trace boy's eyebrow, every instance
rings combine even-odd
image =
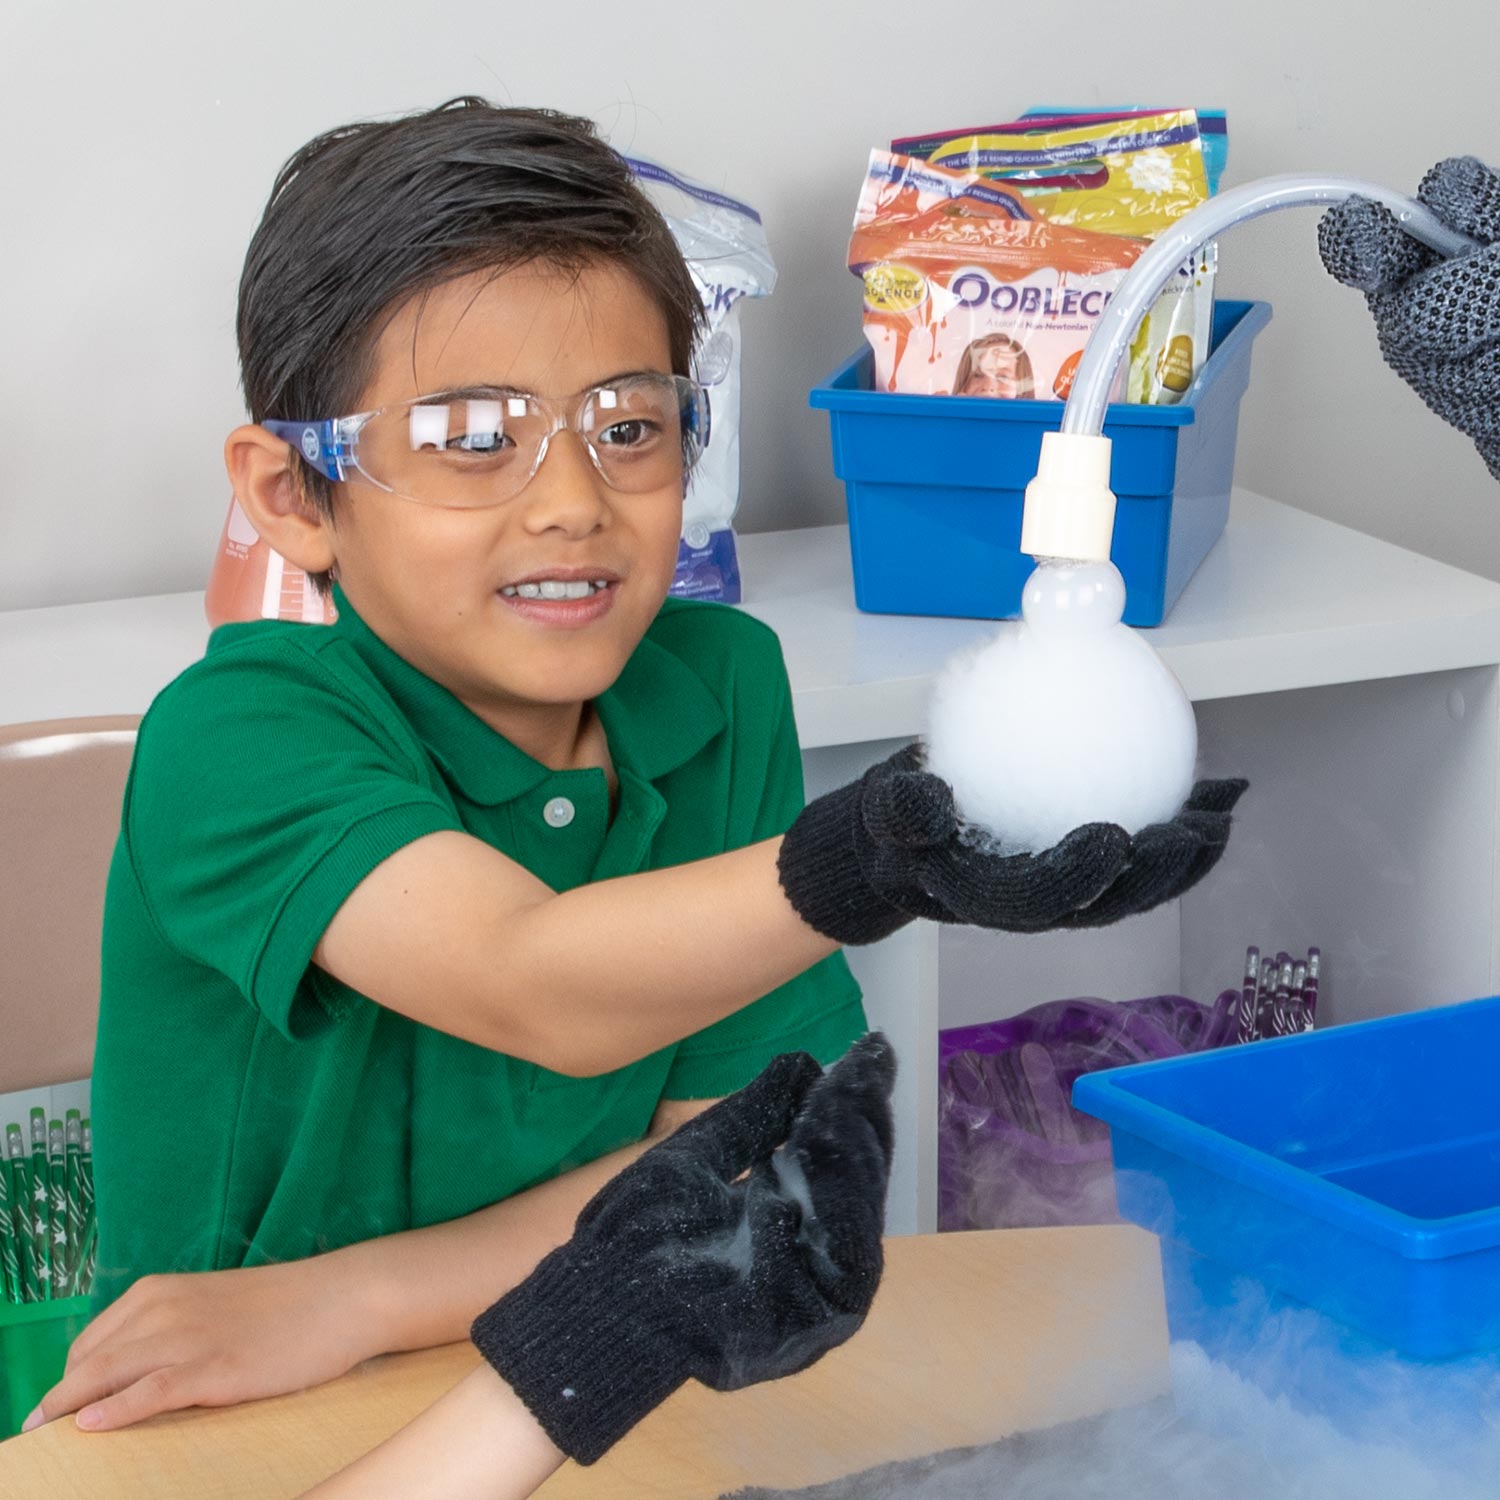
[[[474,399],[483,399],[497,396],[536,396],[535,391],[525,387],[498,383],[494,384],[476,384],[444,389],[416,399],[424,401]],[[618,372],[599,379],[583,389],[592,390],[619,384],[634,379],[645,377],[661,378],[665,372],[652,369],[636,369]]]
[[[464,386],[445,388],[413,399],[422,402],[450,401],[464,399],[485,399],[497,396],[528,396],[535,394],[522,387],[500,384],[476,384]]]
[[[644,377],[651,377],[662,378],[667,372],[651,369],[635,369],[615,373],[595,382],[586,389],[595,389],[621,383],[633,379]]]

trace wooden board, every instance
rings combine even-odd
[[[538,1493],[546,1500],[707,1500],[749,1482],[784,1487],[818,1482],[889,1460],[975,1443],[1149,1399],[1168,1390],[1166,1331],[1156,1241],[1136,1228],[1113,1226],[918,1236],[887,1241],[888,1269],[872,1313],[858,1336],[798,1376],[726,1395],[687,1385],[591,1469],[566,1464]],[[224,1409],[177,1413],[119,1433],[84,1435],[66,1419],[0,1446],[0,1494],[62,1500],[286,1500],[378,1443],[462,1378],[478,1359],[470,1345],[460,1344],[372,1361],[342,1379],[300,1394]]]

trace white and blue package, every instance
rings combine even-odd
[[[743,299],[770,295],[777,275],[759,214],[754,209],[723,194],[690,181],[647,159],[625,158],[665,218],[699,290],[707,318],[707,333],[696,362],[696,376],[711,388],[712,423],[708,446],[694,471],[684,505],[683,528],[676,573],[670,592],[675,596],[738,603],[742,595],[733,520],[739,501],[740,305]]]

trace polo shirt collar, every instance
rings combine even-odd
[[[532,758],[488,725],[444,687],[435,682],[385,644],[359,616],[341,590],[334,585],[337,621],[332,628],[343,636],[394,699],[429,752],[472,803],[494,806],[520,797],[558,773]],[[617,772],[629,771],[644,781],[655,781],[689,761],[727,726],[723,708],[704,681],[682,660],[646,635],[632,654],[615,683],[595,700]]]

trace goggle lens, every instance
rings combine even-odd
[[[351,435],[349,458],[375,485],[424,503],[454,507],[488,507],[515,496],[534,475],[553,436],[566,427],[578,433],[608,485],[623,492],[644,492],[680,484],[702,453],[708,426],[707,392],[684,377],[642,376],[598,388],[585,394],[570,421],[536,396],[503,392],[462,392],[387,407],[368,416]]]

